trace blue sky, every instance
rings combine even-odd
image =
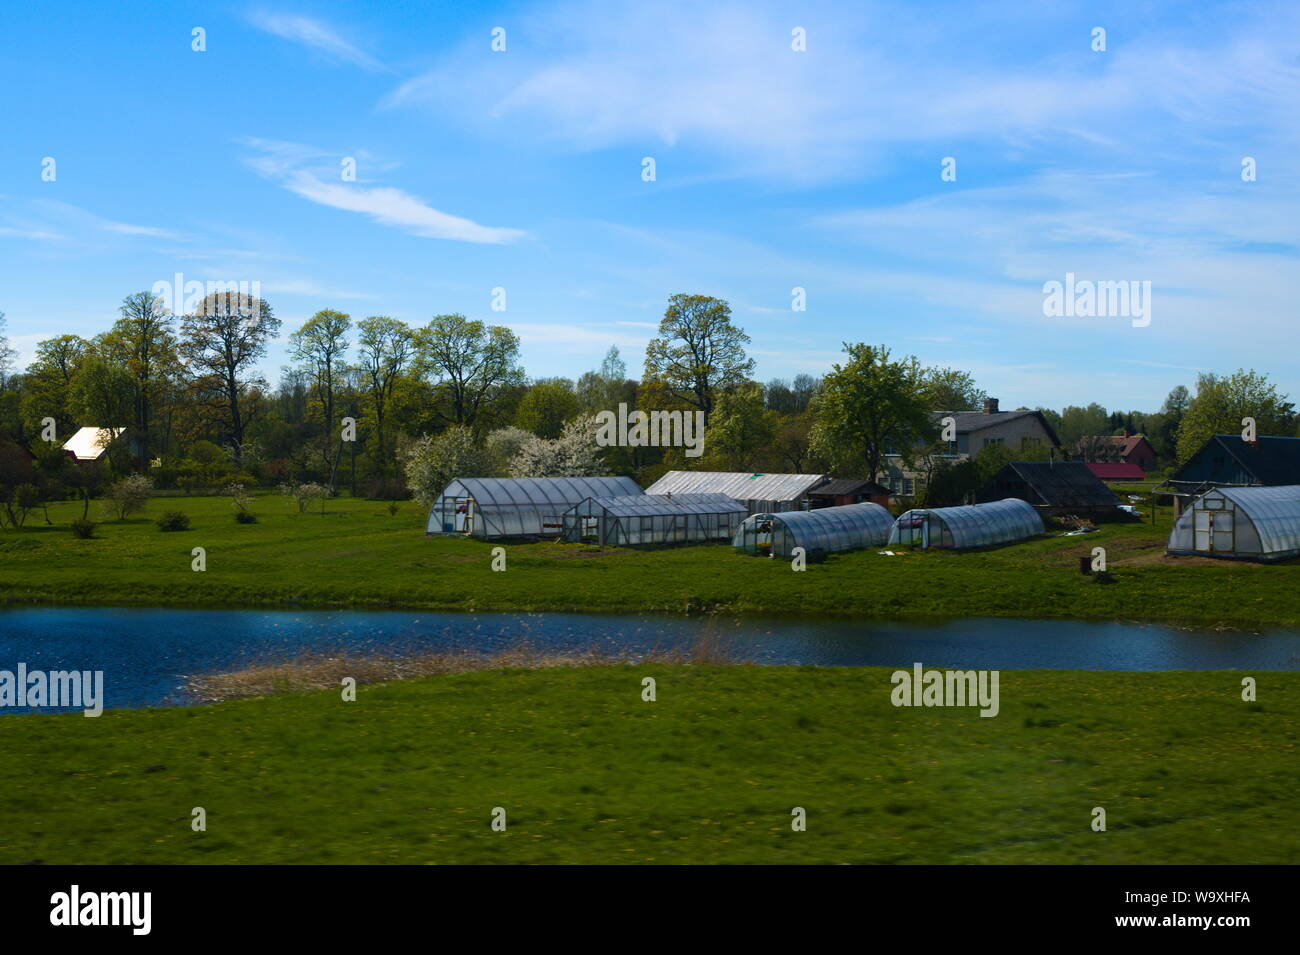
[[[1300,278],[1300,5],[1042,2],[1025,4],[626,3],[58,3],[7,7],[0,39],[0,102],[6,122],[0,158],[0,305],[24,364],[38,339],[61,333],[93,334],[109,326],[121,297],[164,280],[257,281],[289,332],[322,307],[425,324],[434,313],[459,312],[516,329],[530,375],[580,375],[617,343],[633,372],[672,292],[723,296],[750,335],[760,378],[825,372],[845,340],[884,343],[927,362],[965,368],[1006,407],[1098,402],[1112,408],[1156,409],[1170,388],[1204,371],[1254,367],[1300,395],[1300,351],[1295,347]],[[1045,317],[1043,285],[1070,272],[1082,279],[1151,281],[1151,325],[1139,328],[1125,317]],[[273,382],[285,354],[279,342],[264,367]],[[807,311],[790,310],[793,287],[806,288]],[[940,180],[943,157],[956,159],[957,181]],[[493,288],[506,289],[506,312],[491,311]],[[343,158],[356,159],[356,182],[341,180]],[[41,181],[43,158],[56,159],[56,181]],[[1243,157],[1256,160],[1257,181],[1242,181]],[[193,28],[206,30],[206,52],[191,50]],[[806,30],[806,52],[790,49],[794,28]],[[493,28],[505,28],[506,51],[491,50]],[[641,180],[645,156],[656,159],[656,181]],[[1092,50],[1094,27],[1106,29],[1106,51]]]

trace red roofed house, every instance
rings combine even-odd
[[[1085,462],[1088,469],[1098,478],[1104,481],[1123,480],[1133,480],[1140,481],[1145,479],[1145,473],[1138,465],[1120,462]]]
[[[1076,447],[1077,457],[1087,463],[1120,463],[1134,465],[1145,473],[1156,469],[1156,453],[1143,435],[1131,435],[1127,431],[1122,435],[1107,436],[1103,435],[1088,436],[1081,438]]]

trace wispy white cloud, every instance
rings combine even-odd
[[[441,212],[420,199],[396,188],[366,188],[349,184],[324,182],[309,171],[298,171],[288,177],[284,186],[294,193],[313,202],[335,208],[363,214],[384,225],[396,227],[418,236],[475,243],[498,244],[512,242],[527,234],[520,229],[483,226],[469,219]]]
[[[380,298],[375,293],[359,292],[323,285],[311,279],[297,278],[272,278],[261,282],[261,288],[264,293],[273,295],[278,294],[296,295],[328,299],[373,300]]]
[[[329,181],[324,176],[337,176],[338,155],[298,143],[245,138],[242,143],[258,151],[244,162],[260,174],[279,183],[292,193],[317,204],[365,215],[382,225],[394,227],[421,237],[485,244],[509,243],[524,237],[527,233],[516,228],[485,226],[467,218],[442,212],[416,196],[394,187],[370,187],[357,182]]]
[[[649,336],[635,336],[607,326],[558,323],[510,322],[509,326],[520,338],[524,345],[543,345],[603,349],[612,344],[622,348],[644,348]]]
[[[1291,143],[1298,134],[1293,108],[1300,72],[1288,34],[1300,27],[1297,11],[1278,6],[1224,15],[1198,28],[1138,25],[1119,36],[1105,55],[1091,53],[1076,14],[1051,3],[1029,12],[1006,5],[958,16],[916,17],[913,8],[881,3],[801,5],[797,13],[778,3],[695,3],[617,4],[583,0],[547,6],[517,18],[509,55],[484,57],[479,36],[423,74],[404,80],[379,101],[382,108],[424,108],[492,133],[583,151],[632,146],[652,154],[682,149],[716,157],[731,176],[820,180],[853,174],[879,176],[917,159],[896,147],[921,146],[937,160],[959,145],[1014,150],[1024,157],[1082,150],[1154,159],[1270,124]],[[791,50],[791,30],[796,24],[807,31],[807,52]],[[1012,38],[1032,54],[1009,58],[1005,51]]]
[[[345,39],[334,29],[320,20],[300,15],[256,11],[249,15],[249,21],[260,30],[312,49],[333,62],[350,64],[372,72],[388,72],[388,67]]]
[[[4,224],[0,226],[0,236],[9,236],[34,241],[86,246],[101,243],[103,234],[187,241],[189,237],[170,229],[107,219],[71,203],[45,199],[38,199],[7,205],[0,211]]]

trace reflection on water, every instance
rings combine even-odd
[[[1208,670],[1215,669],[1300,670],[1300,635],[1293,631],[1248,632],[1191,630],[1148,624],[988,618],[895,622],[814,619],[663,617],[561,614],[473,614],[400,611],[302,611],[75,608],[32,608],[0,611],[0,670],[15,671],[20,661],[32,669],[104,670],[107,707],[151,706],[170,702],[186,674],[227,671],[255,663],[289,658],[307,649],[394,653],[447,649],[500,650],[525,642],[538,649],[629,651],[690,645],[706,635],[722,638],[735,655],[758,664],[868,665],[908,667],[919,661],[928,666],[979,669]]]

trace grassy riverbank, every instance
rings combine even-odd
[[[1239,673],[1002,672],[999,716],[984,719],[972,708],[894,708],[888,669],[653,665],[474,672],[359,688],[357,702],[344,703],[335,689],[190,708],[0,718],[0,863],[1162,863],[1292,863],[1300,852],[1293,770],[1300,727],[1300,673],[1259,673],[1259,703],[1241,702]],[[792,808],[807,810],[807,832],[791,831]],[[640,699],[645,676],[657,679],[657,702]],[[192,808],[205,808],[207,832],[191,831]],[[506,809],[506,832],[488,826],[495,806]],[[1090,829],[1096,806],[1107,812],[1107,832]]]
[[[538,611],[808,613],[882,617],[956,615],[1164,620],[1206,626],[1300,625],[1300,603],[1294,598],[1300,565],[1270,566],[1163,556],[1169,513],[1157,523],[1107,525],[1098,533],[1075,537],[1052,536],[977,553],[915,552],[889,558],[874,550],[836,555],[797,574],[786,563],[742,556],[723,544],[643,551],[607,550],[555,543],[507,544],[507,571],[491,572],[491,545],[475,541],[424,537],[424,510],[409,501],[393,516],[383,503],[345,498],[329,502],[325,513],[298,514],[283,497],[259,497],[256,524],[236,524],[228,498],[154,498],[143,516],[101,523],[93,540],[75,540],[67,526],[81,505],[51,505],[49,526],[36,511],[25,528],[0,530],[0,603],[63,603],[177,606],[407,607],[421,609]],[[1107,548],[1113,583],[1079,575],[1077,561],[1098,545]],[[190,531],[161,533],[152,520],[172,508],[190,515]],[[191,570],[191,550],[206,548],[206,572]]]

